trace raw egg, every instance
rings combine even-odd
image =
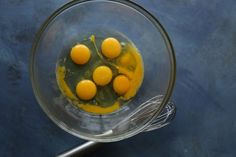
[[[124,75],[120,75],[116,77],[113,82],[113,88],[116,93],[120,95],[123,95],[124,94],[129,90],[130,86],[130,82],[128,78]]]
[[[113,38],[109,37],[111,38],[107,38],[103,41],[101,46],[103,55],[107,57],[108,58],[113,59],[119,56],[121,52],[121,47],[120,43],[117,39]]]
[[[80,99],[85,100],[89,100],[93,98],[96,94],[97,90],[96,85],[90,80],[83,80],[79,82],[76,87],[76,93]]]
[[[109,38],[101,36],[95,39],[95,35],[77,42],[81,44],[73,45],[68,53],[63,53],[58,60],[56,72],[57,82],[62,93],[65,97],[69,99],[72,104],[84,111],[89,113],[101,115],[109,114],[117,111],[133,99],[141,85],[143,80],[144,72],[142,57],[138,50],[130,40],[124,36],[118,36],[116,33],[116,38],[112,37],[115,34],[108,34]],[[123,39],[125,40],[118,40]]]
[[[111,69],[107,66],[100,66],[96,68],[93,73],[93,79],[96,84],[101,86],[105,86],[105,85],[109,84],[112,79],[112,73]]]
[[[74,63],[79,64],[84,64],[88,62],[90,58],[91,54],[90,55],[90,51],[88,47],[82,44],[78,44],[74,46],[71,50],[70,56]]]

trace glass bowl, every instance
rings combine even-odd
[[[158,116],[167,104],[174,86],[175,76],[175,60],[173,48],[167,34],[164,29],[155,17],[154,17],[144,9],[133,2],[120,0],[80,0],[70,2],[57,10],[47,19],[38,32],[32,51],[30,63],[30,70],[33,89],[36,97],[40,105],[47,115],[60,127],[66,131],[78,137],[88,140],[100,142],[108,142],[121,140],[132,136],[144,130],[152,121],[157,116]],[[76,41],[81,41],[84,37],[102,31],[120,32],[128,37],[137,47],[143,58],[145,72],[142,85],[137,94],[131,102],[123,107],[119,111],[105,115],[92,115],[82,111],[71,104],[62,94],[57,84],[55,71],[58,58],[64,49],[71,45]],[[145,115],[145,118],[131,119],[131,115],[139,108],[138,115]],[[153,103],[152,107],[142,108],[148,102]],[[158,101],[151,101],[158,97]]]

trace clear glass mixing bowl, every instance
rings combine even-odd
[[[175,59],[172,46],[167,34],[157,19],[140,6],[129,1],[117,0],[82,0],[78,1],[72,1],[60,8],[51,15],[42,26],[38,33],[33,47],[30,66],[31,78],[34,91],[39,104],[49,117],[59,126],[66,131],[80,138],[101,142],[108,142],[121,140],[132,136],[146,129],[153,121],[160,114],[167,104],[173,88],[175,79]],[[72,105],[62,94],[57,86],[55,70],[58,58],[61,51],[76,41],[81,41],[84,37],[95,33],[99,30],[106,30],[120,32],[126,35],[136,46],[139,50],[143,58],[145,73],[143,83],[135,98],[127,105],[118,111],[114,113],[106,115],[92,115],[79,110]]]

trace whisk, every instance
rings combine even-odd
[[[157,108],[161,103],[163,99],[163,95],[159,95],[154,97],[142,104],[128,116],[114,126],[109,130],[103,133],[95,136],[106,136],[111,134],[117,129],[119,129],[125,126],[129,123],[133,122],[134,123],[138,121],[140,121],[147,118],[151,116],[155,113]],[[173,102],[168,102],[168,103],[162,111],[161,114],[156,116],[143,130],[143,132],[151,131],[157,129],[159,129],[167,125],[174,119],[176,111],[176,108]],[[88,151],[92,148],[99,145],[100,143],[92,141],[88,141],[88,142],[74,148],[59,155],[56,157],[70,157],[75,155],[80,156],[78,155]]]

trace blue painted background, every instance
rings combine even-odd
[[[120,157],[141,157],[145,156],[150,157],[234,157],[236,153],[236,79],[236,0],[230,0],[224,1],[220,0],[134,0],[156,16],[164,26],[168,32],[175,48],[177,61],[177,79],[172,99],[176,102],[178,109],[177,116],[171,125],[165,128],[148,133],[144,133],[120,142],[108,144],[102,147],[95,153],[88,155],[91,157],[105,156]],[[22,157],[30,156],[39,157],[55,156],[58,153],[85,142],[64,132],[49,120],[40,108],[33,95],[28,71],[29,54],[36,32],[44,20],[59,7],[69,1],[67,0],[0,0],[0,7],[0,119],[0,156],[5,157],[15,156]]]

